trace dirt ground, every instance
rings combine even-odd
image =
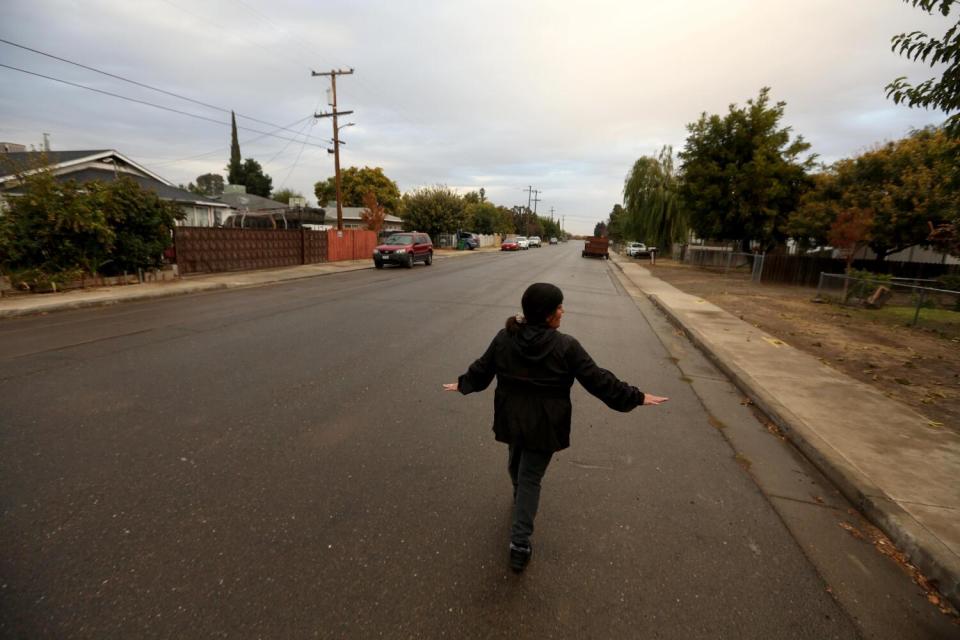
[[[960,432],[960,324],[931,324],[915,327],[906,326],[901,316],[886,312],[814,302],[816,289],[770,284],[752,284],[747,274],[724,274],[677,263],[667,259],[659,259],[656,265],[643,264],[656,276],[686,292],[700,297],[757,326],[794,347],[819,358],[822,362],[880,390],[887,396],[906,403],[939,426]]]

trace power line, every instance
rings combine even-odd
[[[0,42],[15,47],[65,63],[131,84],[167,95],[225,113],[231,113],[232,110],[214,105],[153,86],[65,58],[4,39],[0,37]],[[248,120],[273,127],[279,130],[292,130],[285,127],[236,112],[237,116]]]
[[[229,123],[219,121],[209,117],[129,97],[65,80],[0,63],[1,67],[75,87],[147,106],[225,126],[229,126]],[[260,130],[247,127],[237,126],[240,129],[284,140],[289,140],[324,149],[326,146],[278,135]]]

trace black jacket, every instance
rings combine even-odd
[[[517,333],[501,329],[483,355],[470,366],[467,372],[459,377],[458,390],[463,394],[481,391],[487,388],[496,375],[498,382],[495,393],[494,433],[497,440],[535,450],[554,452],[568,447],[570,443],[571,413],[570,390],[575,379],[589,392],[612,408],[625,413],[644,403],[644,394],[638,389],[621,381],[612,373],[598,366],[575,338],[544,326],[524,325]]]

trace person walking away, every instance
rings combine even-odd
[[[531,537],[538,508],[542,479],[554,453],[569,447],[572,410],[570,390],[575,380],[615,411],[628,412],[638,406],[663,404],[669,398],[643,393],[637,388],[619,380],[614,374],[598,366],[575,338],[558,331],[564,312],[562,291],[552,283],[535,283],[526,288],[521,301],[523,312],[507,319],[505,327],[496,335],[483,355],[473,363],[457,382],[442,385],[445,391],[458,391],[464,395],[485,390],[496,376],[497,382],[494,399],[494,438],[509,445],[508,468],[514,491],[513,519],[510,536],[510,566],[516,572],[522,572],[532,556]]]

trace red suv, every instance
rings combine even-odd
[[[432,264],[433,254],[433,245],[428,235],[420,232],[398,232],[387,237],[383,244],[378,245],[373,252],[374,266],[379,269],[390,263],[412,268],[415,262],[420,261],[428,266]]]

